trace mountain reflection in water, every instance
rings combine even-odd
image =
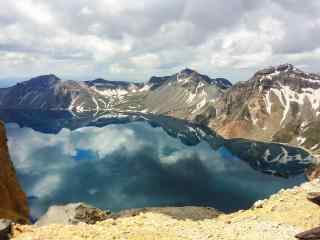
[[[206,127],[169,117],[144,114],[99,113],[94,115],[86,114],[75,116],[67,112],[11,111],[0,111],[0,118],[6,122],[9,148],[13,161],[22,184],[29,197],[33,217],[38,217],[51,205],[83,201],[98,207],[117,211],[122,209],[151,206],[178,206],[191,205],[210,206],[222,211],[229,212],[249,207],[254,201],[266,197],[282,188],[294,186],[305,180],[303,175],[304,169],[310,165],[313,159],[308,153],[301,149],[273,143],[266,143],[243,140],[225,140]]]

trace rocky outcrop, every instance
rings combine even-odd
[[[227,89],[232,85],[227,79],[219,78],[214,79],[190,69],[185,69],[171,76],[161,77],[152,77],[150,81],[146,84],[150,89],[146,94],[144,101],[144,108],[149,112],[158,113],[186,119],[197,115],[199,110],[203,108],[208,103],[217,99],[222,96]]]
[[[51,224],[77,224],[81,222],[83,223],[92,224],[110,218],[111,212],[102,210],[83,203],[74,203],[65,205],[57,206],[51,206],[45,215],[40,218],[36,223],[37,226],[41,226]]]
[[[216,217],[221,214],[221,212],[209,207],[198,207],[194,206],[180,207],[155,207],[131,209],[124,210],[116,213],[112,213],[108,210],[102,210],[86,204],[84,203],[71,203],[71,204],[56,206],[51,206],[45,214],[34,224],[37,226],[43,226],[53,224],[62,224],[73,225],[81,223],[92,224],[108,219],[113,219],[133,217],[141,214],[150,213],[148,212],[163,214],[167,215],[180,220],[186,219],[197,220],[211,219]]]
[[[307,199],[310,193],[320,191],[320,181],[316,180],[288,190],[282,190],[266,199],[258,202],[251,209],[239,211],[231,214],[222,214],[208,218],[202,218],[196,219],[174,217],[174,213],[182,214],[173,208],[162,211],[141,211],[134,214],[130,214],[114,219],[112,218],[95,224],[61,225],[54,224],[42,227],[26,226],[22,226],[18,225],[14,226],[14,240],[37,239],[45,239],[49,240],[54,239],[79,239],[91,239],[95,240],[106,239],[161,239],[180,240],[190,239],[243,240],[255,240],[259,239],[270,240],[296,240],[295,236],[300,233],[318,226],[320,217],[320,210],[318,206]]]
[[[15,221],[24,223],[29,222],[29,211],[27,203],[27,199],[25,194],[22,189],[17,179],[16,173],[10,158],[7,145],[7,140],[4,125],[1,121],[0,124],[0,195],[0,218],[10,219]]]
[[[306,168],[305,174],[308,179],[309,180],[311,181],[316,179],[319,178],[320,178],[320,165],[318,164],[316,165],[314,165],[307,169]]]
[[[147,213],[149,212],[162,214],[170,216],[175,219],[184,220],[188,219],[193,220],[200,220],[211,219],[216,217],[223,213],[212,208],[208,207],[202,207],[188,206],[186,207],[153,207],[149,208],[131,209],[120,211],[121,212],[110,214],[113,219],[129,217],[133,217],[138,215]]]
[[[227,138],[244,138],[254,140],[281,142],[303,147],[310,150],[314,153],[320,152],[320,136],[319,132],[320,120],[320,75],[310,73],[306,73],[289,64],[285,64],[277,67],[272,67],[258,71],[247,81],[237,83],[232,86],[219,100],[212,104],[215,109],[216,113],[206,120],[207,124],[221,135]],[[206,107],[202,112],[207,112]]]
[[[0,240],[8,240],[10,238],[12,227],[12,221],[11,221],[7,219],[0,219]]]

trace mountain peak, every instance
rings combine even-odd
[[[46,75],[40,75],[36,77],[29,79],[32,80],[44,81],[49,80],[60,80],[60,78],[59,78],[54,74],[48,74]]]
[[[61,79],[57,77],[57,76],[53,74],[49,74],[47,75],[41,75],[30,79],[29,81],[36,82],[49,82],[58,81]]]
[[[291,64],[287,63],[286,64],[282,64],[275,67],[276,66],[271,66],[257,71],[255,74],[256,75],[265,75],[272,74],[276,72],[286,72],[296,70],[300,71],[295,67]]]
[[[288,71],[292,70],[297,69],[294,65],[287,63],[283,64],[282,64],[276,67],[276,70],[279,71]]]
[[[315,81],[319,81],[320,79],[320,75],[303,71],[299,69],[293,65],[288,63],[284,64],[282,64],[275,67],[273,66],[260,70],[255,73],[254,78],[255,80],[258,76],[258,79],[268,79],[270,80],[274,78],[272,77],[279,76],[290,74],[290,77],[286,77],[286,78],[291,79],[295,79],[306,80],[311,81],[309,80]]]
[[[44,87],[48,87],[55,84],[60,81],[62,81],[56,75],[52,74],[47,74],[49,75],[42,75],[32,78],[29,80],[22,83],[22,84],[26,84],[34,86]]]
[[[182,70],[181,69],[180,74],[185,74],[189,75],[193,73],[198,73],[196,71],[189,68],[186,68]]]

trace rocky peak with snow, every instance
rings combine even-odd
[[[185,85],[185,86],[196,85],[200,84],[201,85],[205,84],[214,85],[224,90],[232,86],[231,82],[228,80],[224,78],[210,78],[209,76],[201,74],[194,70],[187,68],[186,68],[175,74],[169,76],[159,77],[154,76],[149,80],[148,84],[154,89],[166,83],[173,82],[179,83]]]
[[[315,135],[319,134],[320,118],[320,75],[305,72],[290,64],[285,64],[274,67],[271,67],[260,70],[255,73],[252,78],[247,81],[237,83],[230,88],[226,92],[214,105],[215,112],[212,116],[209,124],[221,134],[226,137],[238,137],[259,140],[283,142],[305,147],[314,151],[320,148],[320,138]]]
[[[289,63],[267,68],[258,71],[247,81],[237,83],[233,85],[225,78],[212,78],[187,68],[170,76],[158,77],[154,76],[146,83],[136,83],[98,79],[80,82],[72,81],[63,81],[54,75],[43,75],[5,89],[0,89],[0,108],[56,110],[68,110],[72,112],[97,112],[101,111],[146,112],[168,115],[180,118],[195,120],[200,120],[226,137],[238,137],[259,140],[283,142],[305,147],[314,151],[320,151],[320,75],[304,72]]]
[[[184,118],[200,109],[210,101],[215,101],[231,84],[228,80],[220,78],[215,80],[190,69],[185,69],[177,73],[169,76],[159,77],[153,77],[146,83],[140,83],[120,81],[112,81],[100,78],[88,81],[64,81],[53,75],[45,75],[36,77],[12,87],[4,89],[0,89],[0,108],[27,109],[58,110],[66,110],[77,112],[116,110],[122,111],[139,112],[139,111],[165,114],[169,113]]]
[[[145,99],[145,109],[154,112],[173,116],[181,118],[191,118],[197,114],[204,106],[211,102],[215,101],[223,95],[227,88],[228,88],[232,85],[228,80],[220,78],[218,79],[214,79],[190,69],[186,68],[173,75],[161,77],[152,77],[147,84],[150,89]]]
[[[308,73],[301,70],[290,64],[285,64],[275,67],[270,67],[259,71],[253,76],[252,80],[261,83],[259,84],[266,88],[272,87],[276,87],[289,86],[290,89],[299,91],[304,88],[309,88],[316,89],[320,88],[320,75],[312,73]]]

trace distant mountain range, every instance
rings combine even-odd
[[[289,63],[257,71],[249,81],[239,82],[233,85],[225,78],[211,78],[190,69],[185,69],[171,76],[159,77],[152,77],[147,83],[139,83],[112,81],[101,79],[97,79],[90,81],[64,81],[53,75],[47,75],[36,77],[11,87],[0,89],[0,109],[9,109],[68,110],[76,115],[86,112],[115,111],[126,112],[141,112],[168,115],[198,122],[207,125],[226,138],[244,138],[257,140],[281,142],[304,147],[316,153],[320,152],[320,75],[304,72]]]

